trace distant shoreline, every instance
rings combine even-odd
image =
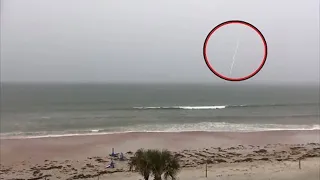
[[[185,135],[203,135],[207,136],[220,135],[228,134],[233,136],[234,135],[240,134],[244,135],[263,134],[269,135],[272,134],[317,134],[318,132],[319,138],[319,144],[320,142],[320,129],[309,129],[307,130],[303,129],[299,129],[297,130],[274,130],[252,131],[180,131],[172,132],[156,131],[136,132],[130,131],[132,132],[107,132],[103,133],[81,134],[75,134],[53,135],[44,136],[36,137],[38,136],[20,137],[15,137],[5,138],[1,137],[1,142],[8,141],[12,141],[10,140],[16,141],[25,140],[27,141],[51,139],[53,140],[58,139],[63,139],[65,138],[70,139],[74,138],[78,139],[85,138],[96,138],[112,136],[144,136],[148,134],[153,136],[156,135],[164,136]]]
[[[315,128],[307,129],[279,129],[275,130],[275,129],[266,130],[246,131],[195,131],[197,130],[191,131],[142,131],[138,131],[108,132],[94,132],[90,133],[74,134],[55,134],[41,135],[37,136],[37,135],[16,136],[12,136],[0,135],[0,140],[10,140],[29,139],[33,139],[52,138],[75,137],[88,136],[101,136],[106,135],[127,134],[133,134],[148,133],[152,134],[153,133],[165,133],[163,134],[170,133],[168,134],[174,133],[172,134],[179,133],[247,133],[268,132],[277,132],[281,131],[284,132],[305,131],[319,131],[320,133],[320,126]]]

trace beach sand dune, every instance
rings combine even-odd
[[[319,180],[320,166],[320,158],[315,158],[302,161],[302,169],[299,169],[297,162],[264,162],[248,163],[226,164],[218,164],[208,167],[208,173],[206,178],[205,175],[205,166],[200,166],[197,168],[191,168],[183,169],[179,175],[179,179],[184,180],[246,180],[275,180],[273,179],[282,180]],[[137,180],[142,178],[137,173],[120,173],[118,174],[114,174],[102,176],[100,179],[129,180]]]
[[[117,158],[113,158],[109,156],[113,147],[116,152],[123,152],[126,157],[130,158],[133,152],[139,148],[168,149],[174,152],[181,160],[182,171],[179,175],[179,179],[233,179],[237,180],[248,179],[306,179],[310,180],[319,179],[320,167],[320,131],[277,131],[255,132],[192,132],[170,133],[130,133],[88,136],[81,136],[46,138],[22,139],[1,139],[1,165],[0,174],[1,179],[42,179],[46,176],[50,179],[97,179],[134,180],[143,178],[136,173],[130,172],[127,165],[127,161],[121,161]],[[106,165],[110,163],[112,158],[117,166],[113,169],[107,169]],[[204,178],[206,161],[208,165],[208,178]],[[301,159],[301,169],[299,169],[299,159]]]

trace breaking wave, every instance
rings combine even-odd
[[[194,110],[198,110],[215,109],[223,109],[227,107],[228,106],[171,106],[165,107],[166,106],[162,107],[134,107],[134,109],[177,109]]]
[[[185,110],[212,110],[216,109],[235,108],[240,108],[259,107],[269,107],[288,106],[305,106],[320,105],[316,103],[301,103],[299,104],[252,104],[234,105],[210,105],[212,106],[207,105],[203,106],[155,106],[137,107],[133,107],[133,109],[148,110],[156,109],[167,110],[180,110],[178,109]]]

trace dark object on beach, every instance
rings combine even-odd
[[[52,176],[50,175],[46,175],[37,177],[27,179],[30,180],[39,180],[43,179],[47,180],[49,176],[50,177]]]
[[[94,165],[90,164],[86,164],[86,166],[90,168],[94,168]]]
[[[133,154],[133,152],[132,151],[128,151],[127,154]]]
[[[113,161],[111,161],[111,163],[105,168],[115,168],[115,165]]]
[[[253,152],[258,153],[267,153],[267,150],[263,149],[261,149],[257,151],[253,151]]]
[[[255,159],[251,158],[247,158],[243,159],[240,159],[233,161],[237,163],[242,162],[251,162]]]
[[[123,154],[121,151],[119,160],[121,161],[125,161],[126,159]]]
[[[222,159],[214,159],[215,162],[219,163],[223,163],[228,162],[226,160]]]
[[[95,159],[98,163],[103,163],[108,161],[102,159],[102,158],[99,157]]]
[[[265,157],[263,158],[258,159],[261,161],[269,161],[269,158]]]
[[[301,169],[301,163],[302,157],[301,157],[297,159],[299,160],[298,161],[299,169]]]
[[[163,174],[165,179],[172,178],[170,179],[175,180],[177,175],[181,168],[178,157],[173,155],[170,151],[166,150],[158,151],[160,150],[149,150],[139,149],[130,160],[129,163],[130,170],[133,170],[133,168],[143,176],[145,180],[149,180],[150,175],[154,175],[154,180],[161,180],[161,177]]]
[[[186,157],[182,154],[178,153],[174,155],[179,158],[183,158]]]
[[[206,161],[205,174],[206,179],[207,177],[207,169],[208,161]]]
[[[113,157],[118,157],[118,154],[120,153],[115,153],[114,150],[114,148],[112,148],[112,153],[108,155],[110,156]]]

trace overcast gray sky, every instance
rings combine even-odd
[[[268,43],[269,51],[267,62],[261,72],[251,79],[252,82],[319,82],[319,0],[204,0],[200,1],[190,0],[165,0],[159,1],[138,0],[1,0],[1,81],[32,81],[91,82],[211,82],[223,82],[219,78],[212,74],[204,63],[202,52],[203,42],[210,30],[221,22],[233,19],[244,20],[256,26],[264,35]],[[219,30],[210,40],[208,46],[208,55],[211,63],[220,72],[228,75],[237,41],[239,38],[239,47],[234,68],[233,77],[243,76],[253,71],[260,64],[263,54],[262,43],[258,36],[250,29],[231,25]]]

